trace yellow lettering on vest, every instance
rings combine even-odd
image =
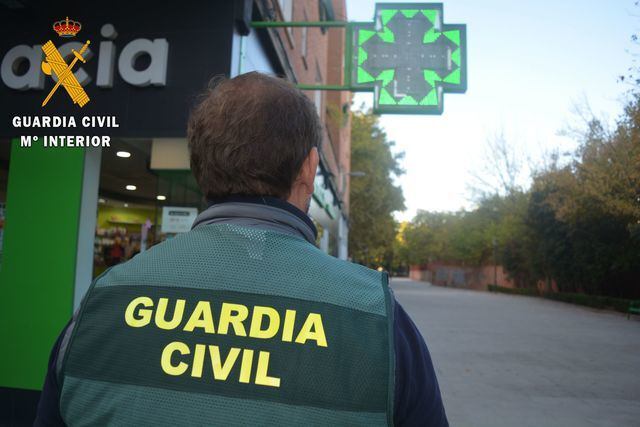
[[[136,314],[136,310],[140,305],[148,308],[153,307],[153,302],[151,298],[142,296],[132,300],[127,307],[125,313],[125,320],[128,325],[132,327],[143,327],[149,324],[152,316],[152,310],[140,308],[137,312],[137,317]]]
[[[253,350],[248,349],[244,349],[242,358],[239,382],[244,383],[250,383],[251,374],[252,368],[253,354]]]
[[[203,328],[205,332],[210,333],[215,333],[214,325],[213,320],[210,302],[208,301],[199,301],[184,328],[184,331],[193,332],[195,328]]]
[[[275,387],[280,387],[280,378],[268,376],[268,370],[270,354],[269,352],[261,351],[260,350],[257,365],[257,369],[256,373],[255,384],[259,385]]]
[[[316,313],[310,313],[302,327],[295,341],[296,343],[303,344],[308,340],[315,340],[318,346],[327,347],[327,343],[323,325],[321,315]]]
[[[191,373],[192,377],[200,378],[202,377],[204,358],[206,350],[206,345],[202,344],[196,344],[195,347],[193,362]]]
[[[291,342],[293,338],[293,334],[294,326],[296,315],[296,311],[287,309],[285,315],[284,323],[283,328],[283,332],[282,341],[287,342]]]
[[[169,375],[176,376],[182,375],[188,368],[188,363],[180,362],[176,365],[172,365],[171,361],[173,353],[177,351],[182,355],[188,355],[190,352],[189,347],[185,344],[181,342],[170,342],[164,349],[161,356],[161,366],[164,372]]]
[[[209,345],[209,350],[212,366],[214,378],[223,381],[227,379],[241,351],[239,348],[231,348],[224,362],[222,362],[219,346]]]
[[[234,331],[237,336],[246,336],[246,331],[243,323],[242,322],[246,320],[248,316],[248,310],[246,306],[238,304],[227,303],[223,303],[221,308],[220,317],[218,324],[218,334],[227,334],[229,325],[233,326]]]
[[[184,312],[185,304],[185,300],[181,299],[176,300],[175,307],[173,311],[173,315],[171,321],[166,321],[166,314],[168,303],[168,298],[160,298],[156,309],[155,318],[155,322],[158,328],[169,330],[174,329],[179,326],[183,316]]]
[[[277,333],[279,328],[280,320],[278,312],[274,309],[270,307],[259,306],[255,306],[253,312],[249,337],[266,339],[273,338]],[[268,325],[266,329],[261,329],[264,316],[268,317]]]

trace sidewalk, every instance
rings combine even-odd
[[[439,287],[404,279],[396,279],[391,283],[397,298],[409,313],[425,337],[433,358],[451,426],[501,427],[506,426],[640,426],[640,323],[636,320],[627,320],[623,314],[600,311],[543,299]]]

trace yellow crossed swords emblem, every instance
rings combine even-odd
[[[57,76],[58,81],[45,99],[42,104],[43,108],[47,104],[60,85],[64,87],[74,103],[82,107],[90,100],[88,96],[74,75],[72,69],[78,60],[86,64],[86,60],[82,56],[87,49],[91,41],[87,41],[79,51],[71,50],[75,57],[70,64],[66,63],[53,43],[50,40],[41,47],[46,56],[46,60],[42,62],[41,67],[43,72],[48,75],[52,75],[52,71]]]

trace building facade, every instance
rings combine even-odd
[[[207,206],[189,170],[186,140],[186,123],[189,111],[214,75],[232,76],[256,70],[305,84],[341,83],[344,75],[344,29],[301,28],[251,29],[251,20],[318,21],[346,18],[345,0],[238,0],[218,2],[194,0],[187,7],[180,2],[118,1],[90,4],[70,0],[48,4],[26,0],[0,2],[0,185],[0,317],[2,342],[6,344],[0,369],[0,424],[30,422],[46,370],[50,347],[81,301],[93,278],[108,267],[124,261],[155,244],[189,229],[192,219]],[[332,255],[347,259],[350,149],[349,92],[307,91],[323,123],[324,137],[310,214],[320,230],[318,245]],[[74,75],[90,100],[80,109],[61,88],[42,106],[43,100],[56,84],[40,64],[48,60],[41,47],[50,40],[68,64],[89,40],[83,53],[86,63],[75,64]],[[110,148],[42,147],[43,136],[108,136]],[[78,126],[37,127],[35,117],[75,117]],[[67,16],[82,27],[74,38],[62,38],[52,29],[55,21],[65,25]],[[82,117],[110,117],[102,126],[83,127]],[[38,137],[29,148],[23,145],[25,136]]]
[[[350,160],[350,111],[351,96],[350,92],[330,91],[306,91],[307,95],[313,100],[318,110],[325,132],[323,145],[321,149],[321,164],[318,171],[317,188],[311,208],[311,214],[320,225],[321,233],[320,246],[326,251],[343,259],[347,259],[348,225],[347,227]],[[294,82],[306,84],[338,84],[344,81],[344,59],[345,37],[344,29],[309,28],[303,27],[271,29],[267,31],[278,53],[278,57],[283,58],[284,71],[288,78]],[[346,7],[344,1],[290,0],[279,0],[274,2],[258,2],[262,20],[291,21],[303,21],[346,20]]]

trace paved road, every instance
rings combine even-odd
[[[584,308],[563,303],[535,298],[438,287],[405,279],[395,279],[392,284],[397,298],[413,318],[426,340],[433,358],[450,423],[453,427],[552,426],[566,427],[579,426],[640,426],[640,320],[628,320],[623,315]]]

